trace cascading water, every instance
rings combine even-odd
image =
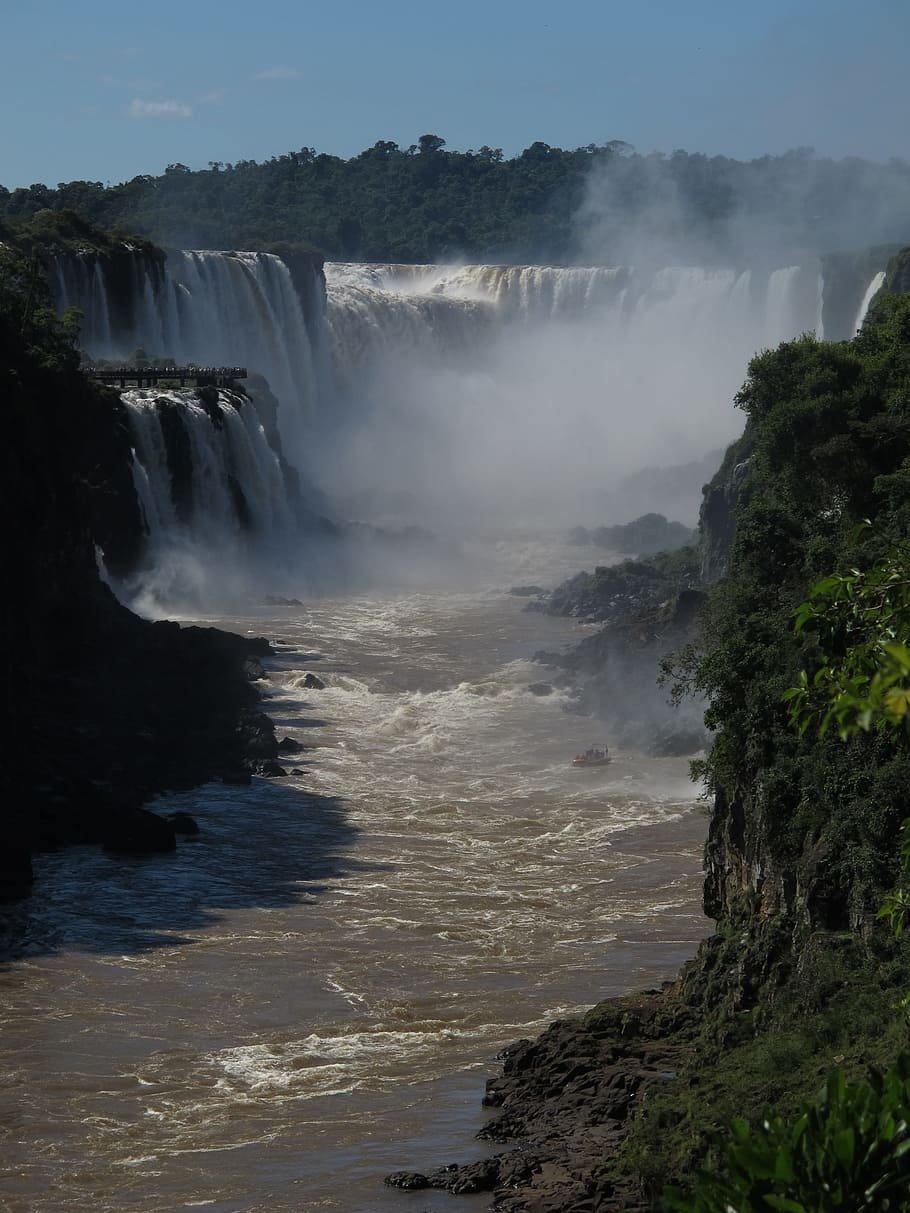
[[[855,331],[860,332],[873,299],[884,284],[886,274],[884,270],[878,272],[871,281],[865,292],[856,316],[854,327]]]
[[[818,326],[820,278],[817,265],[765,271],[671,267],[649,272],[631,267],[411,266],[342,264],[326,266],[327,311],[335,362],[347,371],[335,394],[335,426],[323,426],[318,476],[325,492],[349,492],[347,508],[392,522],[424,521],[443,529],[522,521],[538,525],[624,517],[620,479],[642,467],[695,459],[735,438],[741,421],[729,405],[754,350]],[[687,500],[655,502],[654,509],[680,510],[694,522],[700,485]]]
[[[740,418],[729,406],[752,352],[808,330],[820,333],[822,279],[815,264],[768,269],[505,266],[419,266],[328,264],[324,282],[313,262],[294,270],[278,256],[257,253],[171,252],[164,260],[128,250],[118,265],[88,255],[60,260],[56,273],[59,303],[85,310],[84,343],[91,356],[126,359],[140,346],[147,354],[189,363],[246,365],[266,378],[277,400],[277,434],[266,431],[300,475],[343,515],[454,532],[498,525],[625,521],[623,479],[638,468],[693,461],[737,436]],[[250,507],[250,524],[261,536],[285,528],[292,509],[268,459],[242,457],[233,438],[232,491],[215,489],[221,483],[202,447],[193,447],[194,476],[207,472],[212,501],[187,524],[202,545],[225,533],[239,494]],[[176,533],[169,515],[156,512],[145,498],[158,491],[153,471],[144,463],[136,483],[150,526],[161,525],[159,552]],[[688,497],[654,502],[654,507],[694,522],[698,486]],[[196,441],[202,432],[189,404],[184,423]],[[254,413],[228,414],[232,430]],[[256,479],[269,466],[268,492]],[[251,379],[254,401],[263,390]]]
[[[277,256],[260,253],[182,251],[169,253],[163,266],[136,253],[124,269],[130,284],[128,301],[118,309],[112,298],[112,286],[98,270],[103,264],[88,257],[69,258],[58,264],[56,279],[59,307],[78,306],[84,313],[83,344],[90,357],[125,362],[140,348],[151,358],[165,358],[179,364],[247,366],[265,376],[280,403],[279,424],[285,451],[295,464],[304,462],[307,418],[312,415],[320,395],[320,362],[326,355],[318,346],[323,336],[321,282],[314,269],[303,282],[295,281],[287,264]]]
[[[297,520],[288,498],[286,475],[251,401],[224,390],[205,408],[191,391],[141,389],[123,392],[133,439],[133,477],[147,535],[146,558],[134,581],[145,607],[154,610],[166,601],[188,601],[201,595],[233,596],[238,587],[280,564],[282,548],[293,541]]]

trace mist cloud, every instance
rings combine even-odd
[[[643,156],[633,152],[605,156],[592,168],[576,218],[576,251],[579,262],[592,264],[785,265],[834,252],[910,240],[910,165],[901,161],[879,164],[853,158],[838,161],[818,157],[809,149],[797,149],[780,156],[768,156],[746,162],[681,152]]]

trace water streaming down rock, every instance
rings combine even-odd
[[[191,598],[212,581],[213,569],[231,575],[217,580],[217,588],[224,591],[234,577],[247,581],[265,569],[273,569],[285,545],[291,543],[301,520],[279,452],[271,447],[253,401],[225,390],[207,395],[204,405],[193,391],[137,389],[122,393],[133,437],[133,478],[146,532],[146,549],[135,582],[159,601]]]
[[[864,322],[872,301],[884,283],[886,275],[886,271],[882,270],[877,273],[872,280],[866,290],[857,313],[854,327],[857,332],[862,328]]]
[[[120,256],[86,254],[59,258],[55,274],[59,304],[84,310],[83,342],[90,356],[125,359],[137,349],[178,362],[243,365],[265,376],[278,402],[276,434],[270,436],[307,485],[314,484],[344,513],[432,524],[502,516],[507,497],[516,516],[527,515],[529,493],[559,520],[581,521],[578,491],[591,490],[590,509],[605,512],[603,489],[621,470],[694,458],[734,437],[741,419],[728,407],[753,351],[808,330],[820,333],[823,284],[817,264],[760,269],[509,266],[419,266],[328,264],[323,277],[317,260],[240,252],[178,251],[162,256],[126,247]],[[184,461],[206,485],[175,493],[180,524],[202,543],[230,532],[229,520],[241,518],[260,533],[282,532],[295,511],[270,459],[266,458],[250,410],[228,411],[229,476],[202,440],[205,412],[173,396],[192,441]],[[159,549],[176,532],[146,450],[135,482]],[[213,496],[206,510],[187,508],[193,493]],[[253,448],[242,446],[238,427],[245,427]],[[385,509],[393,499],[406,510]]]
[[[107,259],[86,254],[58,259],[55,278],[60,308],[75,306],[84,311],[83,344],[90,357],[124,362],[140,349],[151,358],[165,358],[179,364],[248,366],[266,375],[280,405],[279,423],[286,452],[295,462],[302,462],[307,418],[318,405],[320,361],[326,354],[319,346],[324,334],[322,283],[317,261],[295,260],[292,267],[279,257],[262,253],[193,251],[171,251],[163,261],[138,251],[126,253],[114,267]]]

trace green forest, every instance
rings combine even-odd
[[[910,296],[882,292],[856,340],[829,344],[807,336],[756,356],[736,401],[748,417],[744,436],[730,450],[714,484],[730,486],[738,470],[735,537],[728,572],[710,592],[701,637],[679,660],[679,677],[708,696],[713,745],[698,769],[715,804],[706,851],[705,908],[720,926],[683,983],[694,1047],[679,1090],[649,1101],[629,1140],[625,1157],[658,1187],[669,1172],[687,1189],[692,1165],[709,1158],[694,1202],[681,1198],[671,1207],[701,1213],[759,1210],[907,1209],[910,1174],[907,1110],[910,1072],[906,990],[910,987],[904,920],[907,848],[900,845],[910,761],[906,723],[910,625],[906,548],[910,454]],[[731,1138],[717,1133],[737,1118]]]
[[[910,238],[910,164],[822,159],[807,148],[747,161],[685,152],[641,154],[620,140],[566,150],[537,141],[510,159],[491,146],[462,152],[447,149],[443,137],[425,133],[409,148],[383,140],[347,160],[306,147],[263,161],[213,162],[199,171],[174,162],[160,176],[142,175],[120,184],[80,181],[0,191],[0,216],[25,219],[43,210],[70,211],[105,228],[138,234],[167,247],[270,249],[288,243],[313,248],[331,259],[424,263],[446,258],[490,262],[598,263],[622,260],[644,249],[669,261],[697,252],[701,261],[805,252],[829,253],[861,243],[906,243]]]

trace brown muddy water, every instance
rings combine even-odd
[[[705,819],[682,760],[656,760],[618,750],[608,768],[573,770],[574,751],[603,738],[563,692],[537,697],[526,687],[548,676],[528,656],[581,638],[580,625],[523,611],[524,601],[503,591],[510,581],[578,569],[579,556],[523,552],[493,588],[316,602],[212,620],[231,630],[270,637],[277,645],[263,689],[279,729],[308,747],[284,761],[304,773],[243,788],[215,785],[159,799],[159,811],[188,810],[203,831],[171,856],[129,862],[84,847],[39,857],[36,893],[23,917],[26,954],[0,968],[0,1208],[6,1213],[162,1213],[195,1208],[214,1213],[289,1213],[301,1210],[478,1212],[487,1199],[385,1189],[385,1173],[474,1160],[487,1151],[472,1137],[485,1118],[479,1102],[499,1048],[603,997],[658,983],[674,974],[708,929],[699,907]],[[307,671],[326,682],[324,691],[303,687]]]

